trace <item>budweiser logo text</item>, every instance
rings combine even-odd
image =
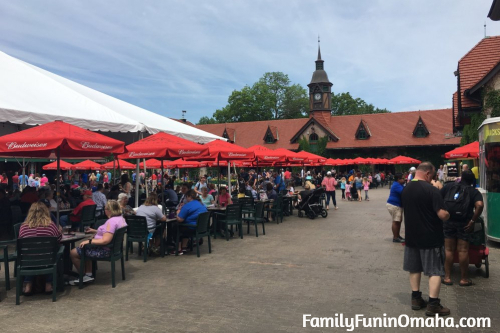
[[[81,142],[81,145],[83,149],[98,149],[109,150],[113,148],[112,146],[102,145],[95,143],[93,144],[89,142]]]
[[[129,152],[129,157],[135,157],[152,156],[156,154],[154,152],[142,153]]]
[[[16,142],[8,142],[7,144],[6,142],[7,148],[7,149],[11,150],[12,149],[34,148],[42,148],[47,147],[47,143],[41,143],[37,142],[33,143],[26,143],[28,142],[20,143],[19,144]]]
[[[188,154],[194,155],[199,154],[202,152],[200,151],[195,151],[183,150],[179,150],[178,153],[180,155],[190,155]]]
[[[245,157],[248,155],[245,153],[234,153],[230,152],[229,151],[228,156],[233,157]]]

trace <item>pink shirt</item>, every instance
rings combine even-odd
[[[369,188],[370,182],[368,181],[364,182],[363,183],[364,189],[365,191],[369,190]]]
[[[121,216],[116,216],[109,218],[104,224],[97,229],[97,233],[95,234],[94,239],[102,239],[104,234],[105,233],[109,233],[113,234],[117,231],[116,230],[121,228],[127,226],[125,219]]]
[[[41,187],[45,186],[46,183],[48,183],[48,178],[46,177],[42,177],[40,180],[40,186],[43,186]]]
[[[326,191],[335,191],[335,187],[337,184],[337,182],[335,178],[333,177],[325,177],[322,182],[322,185],[326,187]]]

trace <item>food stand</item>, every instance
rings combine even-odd
[[[479,167],[481,183],[481,191],[484,198],[485,208],[483,213],[486,227],[486,233],[489,240],[500,242],[500,117],[489,118],[484,121],[479,128],[479,142],[480,146],[479,155],[480,166]]]

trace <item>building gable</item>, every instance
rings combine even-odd
[[[413,131],[413,136],[419,138],[423,138],[427,137],[430,133],[430,132],[422,119],[420,115],[419,118],[415,127]]]
[[[312,133],[316,133],[320,137],[328,136],[328,141],[338,141],[339,139],[333,131],[329,128],[327,124],[322,124],[321,119],[317,119],[313,117],[308,120],[294,136],[290,139],[290,143],[297,143],[299,139],[304,135],[307,139]]]
[[[275,143],[278,139],[277,131],[278,131],[277,127],[275,126],[268,126],[264,138],[263,137],[264,143],[270,144]]]
[[[369,129],[368,125],[362,118],[355,133],[355,138],[358,140],[365,140],[370,138],[371,137],[371,133]]]

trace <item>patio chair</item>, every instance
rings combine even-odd
[[[197,218],[196,229],[194,230],[190,229],[190,237],[191,243],[190,250],[193,251],[193,242],[196,242],[197,257],[200,257],[199,240],[204,237],[208,237],[208,245],[209,253],[211,253],[211,239],[209,226],[210,216],[210,212],[205,212],[199,214]],[[188,227],[181,224],[179,224],[179,227],[188,229],[186,228]]]
[[[282,195],[278,195],[277,199],[272,203],[272,206],[265,209],[267,213],[269,213],[273,214],[276,219],[277,225],[281,222],[277,219],[280,218],[282,223],[283,221],[283,197]]]
[[[149,231],[147,225],[147,221],[146,217],[142,216],[133,216],[126,216],[125,219],[128,226],[127,232],[126,245],[126,261],[128,261],[129,250],[133,248],[133,243],[136,242],[138,243],[138,255],[141,255],[141,250],[143,253],[143,261],[147,263],[148,252],[147,247],[142,251],[142,243],[146,246],[148,239]]]
[[[255,209],[253,213],[253,216],[245,217],[244,216],[243,221],[247,223],[247,234],[249,234],[250,230],[250,224],[252,223],[254,224],[256,237],[258,237],[258,223],[262,223],[263,235],[265,235],[265,226],[264,221],[265,223],[264,212],[264,203],[262,202],[257,202],[255,205]]]
[[[34,276],[48,274],[52,274],[52,282],[53,286],[52,297],[52,301],[56,302],[56,295],[58,280],[62,283],[63,279],[62,274],[62,257],[64,250],[64,246],[59,244],[57,237],[34,237],[30,238],[22,238],[17,240],[17,250],[18,258],[17,264],[16,297],[16,305],[20,305],[20,296],[23,284],[23,276]]]
[[[85,269],[85,261],[90,260],[92,261],[92,273],[95,279],[96,277],[96,265],[97,261],[107,261],[111,263],[112,288],[116,288],[115,277],[115,263],[117,260],[121,260],[122,280],[125,280],[125,273],[123,251],[123,244],[124,236],[127,230],[127,227],[123,227],[115,231],[111,243],[106,245],[86,244],[82,250],[82,254],[80,263],[79,282],[79,288],[82,289],[83,287],[83,276]],[[85,255],[86,249],[91,248],[96,248],[99,247],[106,247],[110,248],[111,252],[109,257],[103,258],[87,258]]]
[[[84,206],[82,209],[80,223],[80,232],[83,232],[85,226],[89,226],[91,227],[95,224],[96,218],[96,211],[97,205],[87,205],[89,206]]]
[[[218,226],[220,224],[224,225],[225,235],[227,241],[229,241],[229,226],[237,225],[239,231],[241,239],[243,239],[242,222],[242,214],[241,205],[237,204],[231,204],[233,205],[228,205],[226,209],[225,214],[221,213],[214,213],[218,216],[220,216],[216,221]],[[214,234],[214,238],[216,238],[216,234]],[[217,227],[216,225],[216,231]]]
[[[8,246],[16,244],[16,241],[18,237],[20,228],[23,223],[18,223],[13,226],[13,234],[14,238],[10,240],[4,241],[0,241],[0,262],[4,262],[5,279],[6,291],[11,289],[10,283],[10,279],[9,262],[15,261],[16,263],[14,266],[14,277],[18,276],[17,275],[17,260],[18,256],[17,253],[17,249],[13,251],[13,252],[9,254]]]

